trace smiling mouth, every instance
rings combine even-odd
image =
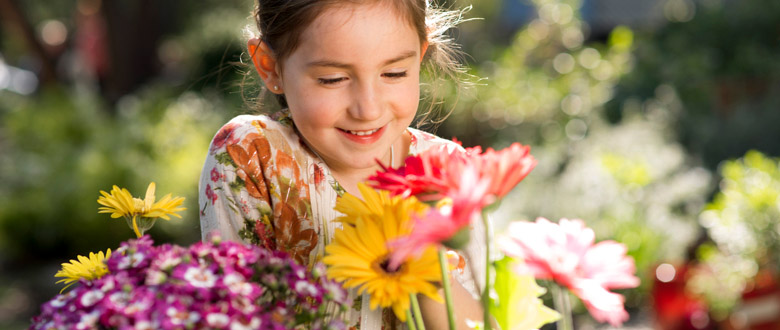
[[[361,144],[371,144],[379,140],[382,136],[385,131],[385,126],[379,128],[368,130],[356,130],[338,129],[341,133],[345,137],[349,140]]]
[[[361,131],[349,130],[342,130],[344,131],[351,134],[359,136],[367,136],[375,133],[380,130],[379,129],[378,127],[377,129]]]

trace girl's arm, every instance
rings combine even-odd
[[[480,301],[476,299],[457,281],[451,281],[451,290],[455,313],[456,329],[461,330],[466,330],[471,329],[467,324],[466,319],[480,323],[483,319],[483,309]],[[448,319],[446,305],[435,301],[423,295],[418,295],[418,299],[426,330],[448,330]],[[439,296],[444,297],[443,289],[439,289]],[[497,329],[494,324],[493,328]]]
[[[482,322],[484,318],[483,307],[480,299],[481,293],[484,287],[486,258],[485,242],[486,236],[484,226],[481,219],[471,223],[470,240],[462,254],[467,258],[464,268],[451,270],[450,283],[456,323],[456,329],[471,329],[467,324],[466,319],[476,322]],[[429,330],[448,329],[448,322],[446,306],[422,295],[418,295],[425,326]],[[494,320],[491,324],[493,329],[500,329]],[[439,296],[444,297],[443,289],[439,289]],[[491,244],[491,252],[496,250]],[[495,259],[496,255],[491,255],[491,259]]]

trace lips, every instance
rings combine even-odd
[[[351,141],[356,142],[362,144],[370,144],[375,142],[379,140],[383,134],[385,130],[385,126],[376,129],[368,130],[351,130],[339,129],[339,132],[344,136]]]
[[[347,132],[354,135],[363,136],[367,136],[375,133],[380,129],[373,129],[375,130],[361,131],[356,131],[348,130]]]

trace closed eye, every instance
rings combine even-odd
[[[393,78],[399,78],[406,77],[407,75],[407,71],[403,71],[399,72],[392,72],[384,73],[383,75],[384,77]]]
[[[335,84],[346,80],[348,78],[344,77],[340,77],[336,78],[318,78],[318,83],[325,85]]]

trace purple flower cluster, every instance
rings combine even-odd
[[[199,242],[187,247],[166,244],[155,247],[149,235],[125,242],[106,261],[110,273],[94,281],[81,280],[80,285],[42,305],[42,313],[34,318],[31,329],[289,329],[302,327],[309,329],[344,329],[343,325],[334,314],[346,309],[346,293],[339,284],[326,279],[324,266],[318,265],[309,271],[282,252],[265,250],[258,247],[225,241]]]

